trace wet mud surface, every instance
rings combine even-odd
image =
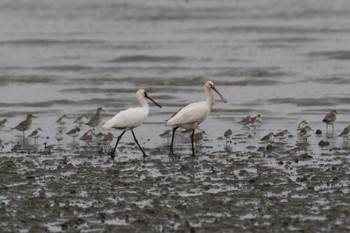
[[[307,144],[300,143],[293,145],[281,142],[248,146],[244,152],[233,149],[239,144],[245,145],[244,135],[235,135],[233,143],[226,144],[222,151],[213,149],[209,140],[196,146],[197,157],[191,157],[188,149],[177,148],[173,157],[167,155],[168,147],[144,148],[149,157],[142,158],[140,151],[133,143],[122,144],[114,161],[107,154],[110,148],[97,145],[73,147],[62,145],[54,145],[44,148],[31,145],[14,146],[11,152],[2,151],[0,161],[0,232],[192,232],[350,232],[349,187],[349,150],[329,147],[318,154],[311,153]]]

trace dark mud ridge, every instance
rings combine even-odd
[[[19,149],[15,152],[0,152],[0,232],[346,232],[350,232],[349,152],[341,150],[325,150],[323,154],[316,155],[304,150],[302,146],[294,148],[276,145],[251,148],[245,152],[235,151],[234,146],[232,152],[218,151],[204,147],[198,150],[195,158],[188,155],[187,151],[177,150],[177,156],[171,158],[167,157],[167,148],[145,149],[149,156],[143,160],[136,146],[130,145],[120,149],[114,161],[98,148],[90,147],[77,150],[53,149],[49,151],[28,151]]]

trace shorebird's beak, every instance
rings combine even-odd
[[[215,86],[212,85],[211,88],[220,96],[221,100],[225,103],[227,103],[227,99],[223,96],[221,94],[215,87]]]
[[[146,92],[144,93],[146,94],[144,94],[146,98],[147,98],[153,102],[154,104],[160,108],[162,108],[162,106],[156,102],[150,97],[148,96]]]

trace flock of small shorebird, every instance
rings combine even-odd
[[[297,129],[298,133],[298,135],[302,138],[307,142],[307,138],[311,136],[313,134],[313,130],[306,120],[302,120],[298,125]],[[275,133],[271,132],[266,135],[259,140],[265,142],[270,142],[274,141],[275,138],[282,140],[286,138],[292,134],[286,129]],[[241,123],[242,123],[244,127],[250,128],[251,127],[255,128],[261,124],[262,120],[262,118],[260,114],[259,114],[254,117],[252,117],[248,116],[242,119]],[[326,123],[327,131],[328,133],[328,125],[332,126],[333,133],[334,131],[334,124],[336,120],[337,111],[335,110],[331,110],[330,112],[326,114],[322,121],[322,122]],[[339,136],[344,138],[344,140],[350,137],[350,125],[343,130]],[[232,131],[231,130],[227,130],[224,135],[226,138],[226,135],[231,135]],[[315,134],[318,134],[317,130]]]
[[[207,81],[204,85],[204,90],[207,97],[204,101],[189,104],[181,109],[166,121],[165,125],[173,128],[166,133],[171,133],[171,139],[169,155],[173,155],[174,138],[177,129],[182,128],[191,133],[192,156],[195,156],[195,151],[194,144],[196,135],[195,131],[206,118],[210,112],[215,101],[212,90],[216,92],[224,103],[228,101],[221,95],[212,81]],[[161,106],[149,96],[143,88],[136,92],[136,98],[141,106],[124,110],[120,112],[103,124],[103,129],[111,129],[111,128],[123,130],[121,134],[117,137],[116,143],[110,155],[114,160],[116,149],[120,140],[126,131],[131,131],[135,142],[145,158],[146,154],[140,145],[133,130],[144,122],[149,113],[149,106],[146,98],[153,102],[157,106],[161,109]],[[98,138],[100,142],[111,143],[114,137],[110,131],[106,134],[100,133],[95,135],[95,128],[101,124],[102,120],[102,114],[103,110],[100,106],[94,115],[90,118],[85,115],[79,117],[73,122],[80,125],[65,133],[60,129],[55,136],[59,144],[63,139],[65,134],[73,137],[73,140],[80,135],[80,126],[87,125],[91,127],[80,139],[87,142],[92,141],[93,137]],[[28,114],[26,119],[22,121],[16,126],[13,129],[23,132],[23,140],[26,131],[30,129],[32,124],[32,118],[36,117],[32,114]],[[242,119],[243,126],[248,128],[253,127],[255,128],[261,124],[262,118],[260,114],[253,117],[249,116]],[[308,137],[312,135],[313,131],[304,119],[298,126],[299,135],[306,141]],[[271,132],[262,138],[261,141],[270,142],[275,138],[280,139],[284,139],[290,135],[287,129],[275,134]],[[327,126],[327,131],[330,124],[334,131],[334,123],[336,120],[336,110],[331,110],[323,119]],[[41,128],[37,128],[28,136],[33,138],[37,142],[39,137],[45,132]],[[56,121],[63,128],[68,119],[67,115],[63,115]],[[348,125],[339,136],[345,138],[350,137],[350,125]],[[226,140],[230,139],[233,133],[229,128],[224,134]],[[0,131],[6,125],[7,119],[0,120]],[[197,136],[201,137],[202,133]]]

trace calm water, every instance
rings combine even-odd
[[[0,109],[0,118],[8,118],[9,122],[0,137],[3,141],[12,140],[17,133],[10,131],[29,111],[39,116],[34,121],[32,129],[42,127],[50,143],[55,143],[54,137],[58,125],[54,123],[60,115],[66,114],[71,118],[66,130],[73,127],[72,121],[79,115],[85,113],[92,115],[99,105],[108,111],[104,114],[105,120],[121,110],[135,105],[134,93],[140,88],[145,88],[152,97],[164,106],[161,110],[151,105],[151,113],[146,123],[134,131],[149,146],[158,146],[167,142],[157,136],[166,129],[163,122],[181,107],[191,102],[203,100],[204,96],[202,87],[206,80],[213,80],[221,92],[228,100],[227,104],[217,101],[211,114],[201,128],[207,131],[212,146],[228,127],[239,133],[243,130],[238,123],[243,116],[259,113],[263,114],[264,123],[256,138],[272,130],[287,128],[294,133],[298,122],[304,118],[316,127],[324,128],[321,121],[325,113],[335,107],[339,112],[335,135],[349,122],[350,48],[350,2],[345,0],[330,1],[326,0],[294,1],[269,0],[265,1],[192,0],[188,1],[173,0],[133,1],[92,0],[60,1],[46,0],[8,1],[0,2]],[[129,135],[123,141],[133,140]],[[64,142],[72,140],[67,137]]]

